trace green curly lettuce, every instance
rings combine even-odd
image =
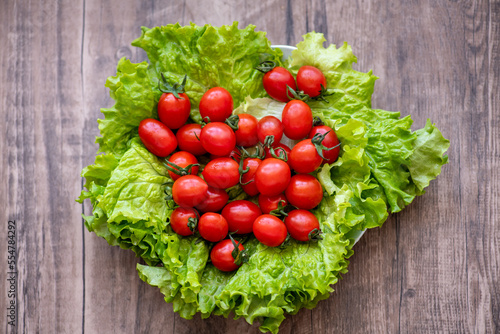
[[[329,104],[322,101],[308,101],[313,113],[334,129],[341,143],[340,155],[336,162],[323,165],[315,174],[325,190],[324,198],[313,212],[320,222],[323,239],[315,243],[291,242],[282,248],[269,248],[250,236],[242,241],[251,258],[236,271],[228,273],[219,271],[209,261],[211,244],[194,236],[183,237],[173,232],[169,224],[172,202],[165,198],[171,191],[171,180],[161,160],[149,152],[139,140],[137,130],[140,121],[145,118],[157,118],[156,104],[162,93],[157,87],[162,72],[169,82],[178,82],[187,74],[186,92],[192,103],[191,122],[200,122],[198,106],[202,95],[211,87],[222,86],[230,92],[234,100],[235,114],[248,113],[260,118],[266,115],[280,116],[285,104],[268,98],[262,85],[262,74],[254,69],[262,60],[272,60],[281,65],[281,50],[273,50],[264,32],[256,32],[254,25],[241,29],[235,24],[221,27],[171,24],[163,27],[142,28],[142,35],[132,43],[146,51],[149,61],[136,64],[122,58],[118,63],[116,76],[108,78],[106,84],[115,103],[112,108],[103,108],[104,119],[99,120],[100,135],[96,140],[102,154],[97,156],[94,164],[84,168],[81,175],[87,179],[78,202],[89,199],[93,207],[92,215],[83,216],[86,227],[114,245],[133,250],[147,265],[137,264],[137,270],[141,279],[153,286],[157,286],[179,315],[190,320],[198,311],[203,318],[215,315],[242,317],[250,323],[258,321],[262,331],[276,333],[286,314],[296,314],[302,307],[312,308],[333,291],[332,285],[346,272],[353,245],[365,229],[381,226],[391,212],[400,211],[427,187],[448,160],[444,154],[450,144],[429,120],[424,128],[413,132],[410,116],[400,118],[400,113],[370,108],[376,77],[372,74],[355,71],[352,64],[357,61],[349,45],[323,47],[323,34],[307,33],[285,64],[294,75],[302,65],[316,66],[326,75]],[[228,190],[231,200],[248,197],[238,185]]]

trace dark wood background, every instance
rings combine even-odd
[[[238,20],[242,28],[249,23],[264,31],[274,44],[296,44],[304,33],[313,30],[324,33],[328,41],[338,45],[348,40],[358,58],[357,70],[373,70],[378,77],[372,106],[413,115],[415,129],[422,127],[430,117],[450,140],[449,163],[425,193],[400,214],[392,215],[381,229],[369,230],[356,247],[348,271],[330,298],[311,310],[303,310],[283,322],[280,333],[435,333],[500,333],[500,85],[500,1],[398,1],[394,0],[310,1],[286,0],[238,1],[214,0],[202,5],[196,1],[143,1],[103,0],[56,1],[2,0],[0,4],[0,102],[1,108],[0,245],[0,311],[7,313],[7,221],[17,221],[17,294],[18,311],[16,327],[8,326],[5,315],[0,314],[0,331],[25,333],[258,333],[257,325],[216,317],[186,321],[172,311],[172,306],[164,302],[159,290],[140,281],[134,267],[138,260],[132,252],[113,247],[82,227],[81,212],[90,213],[89,204],[82,206],[74,202],[82,187],[80,170],[95,159],[98,110],[113,103],[104,84],[107,76],[114,75],[118,59],[125,56],[137,62],[146,55],[129,44],[140,35],[140,25],[150,27],[174,22],[222,25]]]

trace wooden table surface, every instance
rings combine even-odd
[[[0,5],[0,76],[1,222],[0,307],[5,314],[9,303],[7,221],[16,222],[17,277],[16,286],[17,317],[15,327],[8,324],[4,315],[0,317],[0,332],[52,333],[259,333],[257,325],[220,317],[181,319],[164,300],[159,290],[141,281],[134,268],[139,259],[130,251],[111,246],[84,228],[80,214],[92,212],[88,202],[82,206],[74,202],[82,187],[81,169],[92,162],[98,146],[94,144],[100,107],[110,107],[113,103],[104,84],[107,76],[115,74],[117,60],[124,56],[140,62],[146,55],[129,44],[140,35],[140,26],[150,27],[174,22],[221,25],[239,21],[241,27],[251,24],[266,32],[273,44],[296,44],[304,33],[313,30],[324,33],[329,43],[349,42],[358,58],[357,70],[373,70],[378,77],[372,106],[413,115],[415,129],[423,127],[429,117],[450,141],[449,162],[425,194],[400,213],[391,215],[382,228],[368,231],[355,247],[348,271],[331,296],[312,310],[303,310],[285,320],[279,333],[458,333],[500,333],[500,1],[324,1],[269,0],[236,2],[215,0],[202,5],[196,1],[143,1],[103,0],[57,1],[1,0]]]

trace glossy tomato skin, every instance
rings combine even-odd
[[[179,93],[180,99],[176,98],[172,93],[163,93],[158,103],[158,115],[161,122],[171,129],[177,129],[184,125],[189,117],[190,113],[191,106],[189,98],[185,93]]]
[[[270,71],[265,74],[263,78],[263,84],[264,88],[269,95],[273,98],[277,100],[282,102],[286,102],[290,100],[287,94],[287,85],[296,91],[296,85],[295,80],[292,75],[289,71],[282,67],[275,67]]]
[[[298,89],[302,91],[311,97],[315,97],[319,95],[321,91],[321,84],[325,89],[327,88],[326,79],[324,75],[318,68],[311,66],[302,66],[299,70],[297,74],[297,83]]]
[[[270,196],[277,195],[285,190],[289,183],[290,182],[291,174],[290,168],[287,163],[279,159],[274,158],[270,158],[262,161],[255,174],[255,181],[257,189],[261,194]]]
[[[180,151],[175,153],[167,160],[170,162],[183,168],[193,164],[197,164],[199,162],[198,161],[195,156],[188,152],[184,151]],[[178,179],[181,175],[179,175],[171,171],[168,171],[169,175],[174,181]],[[191,169],[191,175],[197,175],[199,170],[199,166],[193,166]],[[177,169],[173,166],[170,166],[175,169]]]
[[[208,186],[206,182],[198,176],[192,175],[187,175],[181,177],[174,182],[172,189],[172,193],[175,203],[182,207],[193,207],[201,203],[207,196]]]
[[[258,202],[260,208],[264,214],[268,214],[272,211],[277,209],[280,202],[281,202],[282,206],[286,206],[288,203],[287,199],[284,193],[280,193],[280,194],[272,196],[268,196],[260,194],[258,198]]]
[[[267,214],[263,214],[257,218],[254,222],[253,227],[253,232],[256,238],[263,244],[270,247],[275,247],[281,245],[285,240],[287,236],[287,232],[286,225],[278,218],[272,215]]]
[[[245,200],[238,200],[231,202],[225,206],[221,213],[224,217],[228,223],[230,232],[234,232],[238,234],[245,234],[253,232],[253,224],[256,218],[262,215],[262,212],[259,207],[255,204],[249,201]]]
[[[210,257],[213,265],[218,269],[225,272],[230,272],[236,270],[241,266],[235,264],[232,254],[234,247],[230,239],[226,239],[221,241],[214,246],[211,252]],[[235,242],[237,246],[240,251],[244,251],[244,246],[236,240]]]
[[[298,140],[306,137],[310,132],[312,128],[313,121],[313,117],[312,112],[310,108],[305,102],[298,100],[292,100],[286,104],[282,112],[282,121],[284,129],[284,134],[289,138],[294,140]]]
[[[258,120],[252,115],[242,113],[244,114],[238,114],[239,119],[238,124],[238,130],[235,131],[236,139],[236,145],[246,147],[255,146],[258,142],[257,130]]]
[[[172,153],[177,146],[177,139],[173,133],[166,125],[159,121],[154,119],[148,118],[150,119],[145,119],[140,122],[138,131],[140,139],[147,149],[152,153],[157,156],[161,157],[165,157]]]
[[[314,171],[319,168],[323,160],[317,151],[315,146],[310,139],[306,139],[301,141],[293,147],[289,156],[289,162],[292,169],[298,173],[310,173]]]
[[[176,137],[178,142],[179,150],[186,151],[196,156],[202,155],[208,152],[203,148],[200,140],[201,130],[201,124],[186,124],[177,130]]]
[[[212,122],[224,122],[232,114],[233,108],[233,100],[231,94],[225,89],[221,87],[215,87],[208,90],[202,97],[199,104],[199,110],[203,120],[207,121],[208,119]]]
[[[323,189],[320,183],[314,176],[307,174],[297,174],[292,177],[288,186],[285,192],[286,197],[289,203],[301,209],[310,210],[317,206],[321,201],[323,197]]]
[[[339,143],[338,137],[333,129],[325,125],[317,126],[312,128],[309,134],[308,138],[311,139],[318,133],[323,134],[328,132],[324,139],[322,143],[325,147],[329,148],[337,146]],[[337,160],[340,150],[340,146],[332,150],[324,150],[323,153],[324,158],[324,162],[331,164]]]
[[[241,186],[245,193],[246,193],[250,196],[256,196],[259,192],[256,185],[255,178],[255,174],[262,161],[261,159],[255,158],[245,158],[243,162],[243,166],[242,167],[245,171],[248,167],[248,172],[244,173],[242,177],[241,176],[241,181],[242,185]],[[251,183],[244,184],[248,182]]]
[[[201,212],[217,212],[223,209],[229,199],[229,196],[225,190],[212,187],[209,186],[207,192],[207,198],[202,202],[195,207]]]
[[[217,213],[209,212],[202,215],[199,220],[198,227],[199,232],[202,238],[211,242],[219,242],[227,236],[228,230],[228,225],[226,219],[221,215]]]
[[[178,234],[184,236],[188,236],[193,234],[194,232],[191,231],[187,224],[190,217],[191,218],[198,219],[199,215],[195,209],[178,207],[172,213],[170,219],[170,225],[174,231]]]
[[[276,145],[281,139],[283,135],[283,125],[281,121],[277,118],[273,116],[266,116],[259,120],[257,127],[257,133],[259,141],[264,144],[266,136],[274,136],[274,145]]]
[[[239,166],[237,162],[230,158],[222,157],[210,161],[205,167],[202,173],[203,177],[207,183],[209,185],[216,188],[225,189],[232,187],[239,183],[240,174],[239,173]]]
[[[219,122],[213,122],[203,126],[200,136],[201,143],[204,149],[209,153],[218,156],[227,156],[234,150],[236,143],[236,138],[234,132],[227,124]]]
[[[315,229],[320,230],[319,222],[315,215],[309,211],[305,210],[297,209],[299,210],[292,210],[284,220],[286,227],[292,238],[293,238],[299,241],[309,241],[309,233]]]

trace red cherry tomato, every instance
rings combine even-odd
[[[233,108],[233,100],[231,94],[225,89],[221,87],[215,87],[208,90],[202,97],[199,104],[199,110],[203,120],[207,121],[207,118],[209,118],[210,122],[223,122],[232,114]]]
[[[184,236],[188,236],[193,234],[194,232],[189,228],[188,223],[190,218],[197,220],[199,216],[198,212],[195,209],[178,207],[172,213],[170,219],[170,225],[175,232],[180,235]]]
[[[278,209],[278,205],[281,201],[282,206],[286,206],[288,203],[284,193],[282,193],[277,195],[272,196],[268,196],[260,194],[258,198],[258,201],[260,208],[264,214],[268,214],[272,211]]]
[[[284,220],[286,227],[292,238],[293,238],[299,241],[310,241],[309,237],[310,233],[316,229],[319,233],[320,227],[318,220],[313,213],[308,210],[292,210]]]
[[[186,151],[196,156],[202,155],[208,152],[203,148],[200,140],[201,130],[201,124],[186,124],[177,131],[176,136],[178,141],[179,149],[183,151]]]
[[[257,188],[261,194],[270,196],[277,195],[285,190],[290,181],[291,175],[290,169],[287,163],[281,160],[274,158],[270,158],[262,161],[255,174],[255,182]]]
[[[213,154],[217,156],[228,156],[235,147],[236,143],[236,138],[234,132],[227,124],[219,122],[214,122],[208,124],[203,127],[200,136],[201,143],[204,149],[209,153]]]
[[[302,66],[299,70],[297,74],[297,83],[298,89],[302,91],[311,97],[317,97],[321,92],[321,84],[325,89],[327,88],[326,79],[324,75],[320,70],[315,67],[311,66]]]
[[[161,157],[165,157],[174,151],[177,146],[177,140],[175,136],[171,130],[164,124],[157,120],[148,118],[150,119],[145,119],[140,122],[138,131],[140,139],[147,149],[152,153],[157,156]]]
[[[285,240],[287,236],[287,230],[285,224],[278,218],[272,215],[267,214],[263,214],[257,218],[254,222],[253,227],[253,232],[256,238],[263,244],[270,247],[275,247],[281,245]]]
[[[189,98],[185,93],[178,94],[181,98],[177,98],[171,93],[163,93],[159,100],[157,108],[159,117],[161,122],[171,129],[177,129],[184,125],[189,117],[190,113],[191,106]]]
[[[226,237],[228,232],[228,225],[226,220],[221,214],[209,212],[202,215],[199,220],[198,227],[199,232],[202,238],[212,242],[216,242],[220,241]]]
[[[310,210],[317,206],[321,201],[323,197],[323,191],[322,187],[320,183],[314,176],[307,174],[297,174],[292,177],[288,186],[285,192],[286,197],[289,203],[301,209]]]
[[[222,211],[221,215],[222,214],[228,223],[230,232],[234,232],[238,234],[244,234],[251,233],[253,229],[253,224],[256,218],[263,214],[260,209],[256,204],[246,200],[236,200],[226,205]]]
[[[256,196],[259,192],[256,185],[255,178],[255,174],[257,169],[262,161],[261,159],[255,158],[245,158],[242,167],[245,171],[248,167],[248,171],[241,176],[241,186],[244,191],[250,196]]]
[[[215,245],[212,250],[210,256],[212,263],[216,268],[222,271],[227,272],[233,271],[239,268],[241,266],[234,263],[235,259],[233,258],[232,253],[235,248],[230,239],[225,239]],[[243,245],[237,241],[235,242],[240,252],[244,250]]]
[[[306,139],[301,141],[293,147],[289,156],[289,162],[292,169],[298,173],[310,173],[316,170],[321,164],[323,160],[320,155],[319,155],[315,146],[310,139]]]
[[[181,177],[174,182],[172,189],[172,193],[175,203],[182,207],[193,207],[197,205],[203,201],[207,196],[208,186],[206,182],[198,176],[192,175],[187,175]]]
[[[274,136],[274,144],[279,143],[283,135],[283,125],[281,121],[277,118],[273,116],[264,116],[258,123],[257,128],[257,132],[258,138],[261,143],[264,143],[267,136]]]
[[[305,102],[298,100],[292,100],[286,104],[282,112],[282,121],[284,129],[284,134],[289,138],[294,140],[298,140],[306,137],[309,133],[312,127],[313,121],[313,117],[312,112],[310,108]]]
[[[207,198],[202,202],[195,207],[201,212],[216,212],[221,211],[229,200],[229,196],[225,190],[212,187],[209,186],[207,192]]]
[[[184,151],[180,151],[173,154],[168,160],[170,162],[180,167],[184,168],[190,165],[197,164],[198,162],[195,156],[188,152]],[[175,182],[178,178],[183,175],[187,175],[187,170],[185,174],[179,175],[169,170],[169,175]],[[197,175],[199,170],[199,166],[192,166],[190,174],[193,175]],[[179,170],[173,166],[169,165],[171,167],[176,170]]]
[[[239,114],[238,130],[235,131],[236,139],[236,145],[246,147],[253,146],[258,143],[257,131],[257,127],[258,121],[253,115],[247,114]]]
[[[321,134],[328,133],[325,137],[322,143],[326,148],[329,148],[337,146],[340,143],[334,130],[329,127],[325,125],[321,126],[316,126],[312,128],[309,134],[308,138],[311,139],[318,133]],[[337,160],[340,150],[340,146],[339,146],[331,150],[324,150],[323,153],[324,158],[324,162],[331,164]]]
[[[239,166],[237,162],[230,158],[225,157],[212,160],[206,165],[202,173],[203,177],[207,183],[209,185],[216,188],[225,189],[232,187],[239,183],[240,174],[239,173]]]
[[[287,85],[296,91],[296,85],[295,81],[293,77],[288,70],[282,67],[275,67],[264,75],[263,80],[263,84],[264,88],[269,95],[273,98],[277,100],[282,102],[286,102],[290,100],[287,94]]]

